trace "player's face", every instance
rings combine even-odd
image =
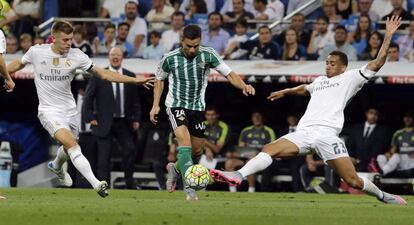
[[[375,109],[369,109],[366,114],[366,118],[368,123],[371,124],[376,124],[378,120],[378,118],[379,112]]]
[[[118,48],[112,48],[109,54],[109,58],[110,64],[113,68],[120,68],[122,64],[123,58],[123,52]]]
[[[403,122],[405,127],[413,127],[413,118],[409,116],[404,116],[403,118]]]
[[[68,53],[70,49],[72,42],[73,37],[73,33],[67,34],[66,34],[63,32],[56,32],[56,33],[52,35],[53,44],[58,52],[62,54],[64,53]]]
[[[205,117],[208,123],[211,124],[216,124],[218,120],[218,113],[214,110],[207,110],[205,114]]]
[[[339,56],[334,55],[330,55],[327,57],[326,64],[326,73],[328,77],[332,77],[343,73],[345,71],[346,67],[347,66],[343,65],[339,58]]]
[[[187,38],[184,38],[181,43],[182,43],[182,50],[184,54],[187,58],[191,58],[195,57],[198,51],[200,44],[201,38],[198,38],[191,40]]]

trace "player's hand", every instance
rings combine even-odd
[[[158,106],[153,106],[150,112],[150,121],[155,125],[157,124],[159,111],[160,111],[160,107]]]
[[[141,85],[145,87],[147,89],[151,89],[149,88],[154,86],[155,78],[153,77],[141,78],[143,77],[137,77],[136,79],[136,83],[137,85]]]
[[[394,34],[401,24],[402,17],[393,15],[391,18],[387,17],[386,26],[386,34],[387,34],[391,35]]]
[[[11,79],[5,79],[4,81],[5,83],[3,87],[4,87],[7,92],[12,92],[14,89],[15,85],[14,81],[10,78]]]
[[[280,91],[276,91],[271,93],[267,98],[268,99],[272,101],[282,98],[285,96],[285,92],[282,90]]]
[[[91,123],[90,124],[94,126],[97,126],[98,124],[97,120],[93,120],[89,122]]]
[[[255,88],[254,90],[253,86],[249,85],[245,85],[243,89],[243,93],[245,96],[254,95],[255,95]]]

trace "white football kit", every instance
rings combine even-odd
[[[31,47],[21,60],[23,64],[32,64],[34,71],[34,80],[39,100],[38,117],[42,125],[49,133],[53,137],[57,130],[63,128],[69,129],[76,138],[78,137],[79,123],[79,119],[75,101],[71,89],[71,82],[74,77],[76,68],[87,72],[94,66],[89,57],[80,50],[76,48],[71,48],[67,54],[60,55],[53,52],[50,44],[36,45]]]
[[[339,75],[329,78],[326,76],[321,76],[315,79],[311,84],[307,85],[306,89],[310,93],[311,97],[304,115],[300,120],[296,131],[288,134],[283,137],[298,146],[300,155],[315,152],[326,162],[326,161],[342,157],[349,156],[344,143],[338,136],[343,127],[344,119],[344,109],[353,96],[357,93],[368,80],[375,75],[375,72],[366,69],[366,65],[361,68],[347,71]]]

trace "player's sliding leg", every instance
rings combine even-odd
[[[238,186],[244,178],[250,175],[254,174],[263,170],[270,166],[272,162],[272,158],[283,157],[295,156],[299,153],[299,149],[295,144],[285,138],[281,138],[269,144],[265,145],[260,153],[252,159],[247,162],[240,170],[233,172],[225,172],[217,170],[210,170],[210,174],[214,180],[221,182],[225,182],[231,186]]]
[[[56,174],[61,185],[69,187],[72,186],[73,182],[69,174],[64,170],[63,170],[62,166],[69,158],[69,157],[65,151],[63,146],[59,146],[57,153],[56,158],[48,163],[48,169],[52,172]]]
[[[351,160],[348,156],[339,158],[327,161],[328,163],[334,170],[346,183],[352,187],[363,191],[370,195],[377,197],[377,199],[385,203],[390,204],[394,204],[403,205],[407,204],[405,200],[399,196],[390,194],[382,191],[374,184],[368,179],[364,177],[359,177],[356,172]]]
[[[99,181],[94,175],[88,160],[84,156],[81,151],[81,149],[77,142],[75,138],[70,132],[69,130],[63,128],[58,130],[54,135],[55,139],[61,143],[66,150],[68,155],[76,169],[84,176],[101,197],[106,197],[108,194],[108,184],[104,181]]]

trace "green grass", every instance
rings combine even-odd
[[[67,189],[30,189],[12,188],[0,190],[1,195],[6,196],[7,200],[0,200],[0,225],[52,225],[56,224],[63,225],[69,224],[84,225],[104,224],[119,225],[183,225],[187,224],[196,225],[242,225],[246,224],[263,225],[271,224],[296,225],[304,224],[308,225],[337,224],[356,225],[371,224],[379,225],[414,224],[414,196],[404,196],[408,202],[407,206],[386,205],[369,196],[341,195],[326,195],[291,193],[253,193],[203,192],[199,192],[199,202],[187,202],[182,192],[169,193],[158,191],[133,191],[111,190],[108,198],[103,199],[91,190]]]

